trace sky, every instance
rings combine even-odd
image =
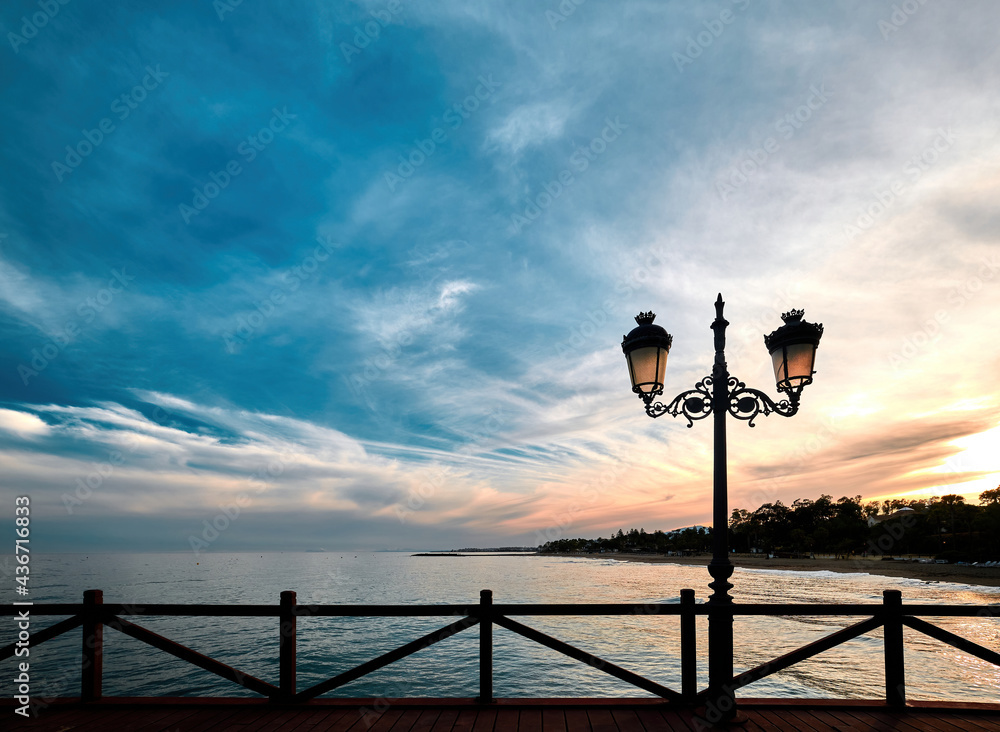
[[[540,543],[552,539],[711,524],[712,430],[708,422],[648,418],[630,386],[620,344],[638,312],[652,310],[674,339],[666,374],[667,397],[691,388],[711,370],[713,303],[720,292],[726,303],[729,371],[749,385],[777,397],[764,338],[793,307],[826,328],[799,414],[729,422],[729,509],[821,495],[922,498],[956,492],[971,500],[1000,483],[1000,358],[994,340],[1000,301],[1000,49],[1000,5],[991,0],[803,3],[556,0],[494,3],[395,0],[368,2],[16,2],[0,9],[0,350],[0,513],[12,522],[16,496],[30,496],[33,549],[40,552],[439,549]]]

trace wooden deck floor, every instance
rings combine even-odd
[[[9,703],[3,704],[3,728],[11,728],[65,732],[319,732],[328,730],[340,732],[553,732],[648,732],[672,730],[695,732],[711,728],[692,710],[670,706],[656,700],[537,700],[509,699],[485,707],[470,700],[384,700],[376,709],[369,700],[322,700],[295,707],[277,707],[266,702],[229,699],[159,700],[109,700],[85,707],[69,702],[47,707],[36,720],[22,721]],[[886,730],[944,732],[1000,732],[1000,704],[934,705],[918,703],[899,713],[877,703],[850,703],[822,700],[740,700],[746,723],[736,728],[754,732],[766,730],[793,730],[797,732],[818,732],[830,730]]]

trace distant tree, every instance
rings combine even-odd
[[[984,505],[996,504],[1000,504],[1000,485],[998,488],[987,490],[981,493],[979,496],[980,503]]]

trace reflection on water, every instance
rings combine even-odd
[[[85,589],[103,588],[106,602],[249,603],[277,604],[280,590],[296,590],[300,604],[428,604],[477,602],[480,589],[493,589],[495,603],[678,602],[680,588],[695,588],[700,603],[707,599],[709,577],[704,567],[553,557],[504,557],[424,558],[395,554],[310,554],[112,555],[53,555],[32,558],[33,602],[79,602]],[[737,570],[732,578],[736,603],[837,603],[880,602],[883,589],[901,589],[905,603],[952,604],[1000,604],[1000,589],[858,574]],[[523,623],[679,690],[679,618],[640,615],[623,617],[516,617]],[[298,687],[302,689],[454,621],[444,618],[303,618],[299,620]],[[495,694],[500,697],[646,696],[645,692],[498,627],[494,630]],[[884,690],[881,630],[876,630],[742,689],[741,696],[883,698]],[[330,694],[355,697],[446,696],[470,697],[478,695],[478,631],[475,627]],[[105,634],[105,694],[111,696],[168,695],[252,695],[241,688],[109,629]],[[277,684],[277,620],[273,618],[137,618],[132,621],[267,681]],[[905,628],[907,698],[994,701],[1000,696],[1000,669]],[[862,619],[858,617],[743,617],[734,620],[736,671],[744,671]],[[78,630],[31,651],[34,691],[40,696],[78,695],[80,646]],[[1000,618],[927,618],[930,622],[1000,652]],[[698,618],[699,684],[706,683],[707,621]]]

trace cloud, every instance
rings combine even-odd
[[[495,149],[515,158],[526,148],[542,144],[561,137],[568,120],[573,114],[568,104],[552,101],[520,106],[515,109],[496,127],[486,134],[486,143],[489,149]]]
[[[31,413],[0,408],[0,429],[15,433],[23,437],[33,437],[48,434],[49,426],[35,415]]]

